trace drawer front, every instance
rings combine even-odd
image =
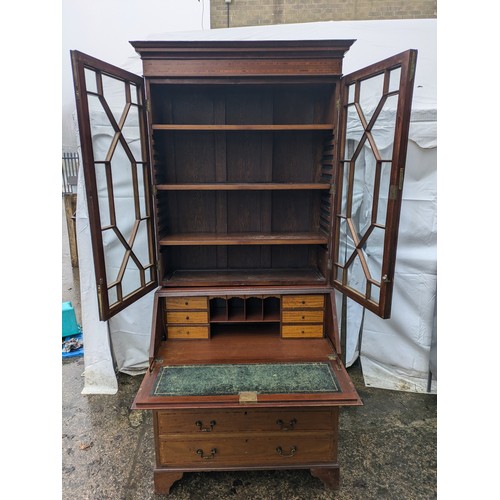
[[[282,298],[282,309],[296,309],[319,308],[324,308],[324,295],[284,295]]]
[[[323,324],[317,324],[309,325],[305,324],[303,325],[283,325],[281,330],[283,338],[323,338]]]
[[[208,324],[208,311],[190,311],[167,311],[166,316],[167,323],[174,324]]]
[[[331,431],[337,420],[338,408],[319,408],[311,410],[297,409],[280,409],[265,410],[261,409],[249,410],[226,410],[220,409],[164,411],[157,411],[157,429],[160,436],[176,434],[188,434],[192,433],[202,435],[238,432],[242,431],[249,432],[278,432],[291,433],[305,431]]]
[[[323,323],[323,316],[324,314],[322,310],[303,310],[299,311],[293,310],[283,310],[282,313],[282,323]]]
[[[269,433],[257,435],[249,434],[231,437],[226,436],[208,436],[190,437],[180,439],[172,438],[159,439],[159,463],[163,466],[211,468],[212,467],[258,465],[275,465],[279,466],[297,464],[331,462],[336,460],[336,452],[337,446],[332,434],[320,433],[284,434]]]
[[[171,298],[166,298],[166,310],[180,310],[207,309],[207,297],[173,297]]]
[[[168,326],[167,333],[168,338],[173,339],[209,339],[209,330],[208,326],[186,326]]]

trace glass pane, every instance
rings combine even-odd
[[[374,226],[366,242],[364,250],[371,278],[379,282],[381,281],[382,271],[383,249],[385,230]]]
[[[135,84],[130,84],[131,103],[135,104],[139,104],[139,93],[140,91]]]
[[[380,74],[364,80],[360,83],[360,88],[359,103],[367,122],[369,122],[375,110],[378,105],[383,94],[384,74]]]
[[[392,156],[394,141],[398,103],[399,95],[394,95],[386,98],[382,109],[372,130],[372,135],[380,154],[381,158],[386,161],[392,160]]]
[[[371,150],[367,146],[369,142],[365,142],[364,155],[360,155],[356,161],[356,172],[359,173],[354,191],[357,195],[358,199],[357,204],[359,207],[357,219],[356,218],[358,233],[362,236],[371,223],[375,196],[374,190],[376,186],[377,172],[376,161]]]
[[[377,303],[379,302],[380,298],[380,288],[377,286],[371,283],[369,299]]]
[[[346,135],[343,159],[351,159],[357,145],[360,141],[364,133],[364,129],[361,122],[357,111],[355,106],[349,106],[347,110]]]
[[[390,71],[389,76],[389,92],[398,91],[399,91],[400,85],[401,71],[401,67],[398,67]]]
[[[353,84],[348,86],[348,104],[350,104],[354,103],[355,95],[355,84]]]
[[[133,105],[128,111],[122,130],[123,135],[134,157],[135,161],[143,161],[142,154],[141,142],[140,138],[139,117],[139,109]]]
[[[115,133],[109,122],[109,121],[98,96],[88,95],[88,102],[90,117],[90,121],[92,140],[92,144],[95,161],[106,161]]]
[[[118,142],[111,161],[111,167],[114,201],[115,222],[118,229],[127,241],[129,240],[134,223],[136,218],[135,214],[134,187],[132,176],[132,165],[122,145]]]
[[[337,267],[337,282],[338,280],[341,284],[343,281],[343,268],[339,267]]]
[[[138,193],[139,211],[139,217],[142,218],[146,217],[148,214],[145,196],[146,189],[145,191],[144,167],[144,164],[136,164],[137,174],[137,179],[138,187],[137,185],[138,190],[137,195]]]
[[[136,264],[132,258],[129,258],[123,277],[121,284],[122,286],[122,290],[123,298],[125,298],[136,290],[141,287],[141,274]]]
[[[342,184],[342,188],[341,209],[339,215],[346,216],[347,214],[347,205],[348,193],[349,183],[348,183],[350,168],[350,162],[342,162],[343,169]]]
[[[125,255],[125,248],[123,247],[116,234],[111,228],[102,232],[102,238],[104,251],[104,255],[106,278],[108,285],[116,281],[118,278],[119,271]]]
[[[84,69],[85,79],[85,83],[86,89],[88,92],[92,92],[97,93],[96,74],[96,72],[87,68]]]
[[[109,197],[106,174],[106,165],[103,163],[95,165],[97,195],[99,207],[101,228],[107,226],[111,224],[110,212],[109,207]]]
[[[109,305],[110,307],[118,303],[118,299],[117,286],[112,286],[108,291],[108,295]]]
[[[387,209],[389,196],[390,180],[391,168],[392,164],[390,162],[381,163],[380,182],[379,194],[377,212],[376,223],[384,226],[386,225]]]
[[[116,121],[119,122],[124,111],[126,103],[125,84],[123,81],[104,75],[102,77],[103,95]]]
[[[339,226],[339,248],[338,263],[343,266],[347,260],[352,251],[353,246],[352,239],[348,239],[347,228],[347,224],[345,218],[341,218],[337,221],[340,221]]]
[[[140,262],[142,267],[145,267],[151,263],[150,261],[149,248],[147,244],[148,240],[147,227],[147,221],[140,221],[136,237],[132,249],[135,255]]]
[[[366,278],[361,265],[360,260],[357,254],[352,263],[347,270],[347,286],[352,289],[363,295],[367,294],[366,293]]]

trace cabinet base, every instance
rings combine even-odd
[[[154,469],[154,490],[156,494],[164,495],[168,495],[173,484],[182,478],[184,473],[181,471],[171,471],[163,469]],[[340,471],[339,467],[310,468],[311,475],[321,480],[324,485],[327,489],[334,490],[338,489],[340,484]]]
[[[335,490],[339,488],[340,482],[340,470],[337,466],[336,468],[324,468],[310,469],[311,475],[321,480],[327,489]]]
[[[179,471],[168,471],[161,469],[154,469],[154,490],[156,494],[164,495],[168,495],[172,486],[176,481],[180,480],[183,476],[183,472]]]

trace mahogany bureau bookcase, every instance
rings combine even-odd
[[[101,321],[106,320],[155,288],[148,369],[134,402],[134,408],[153,411],[156,461],[153,477],[156,492],[165,494],[188,471],[279,469],[308,469],[329,488],[339,487],[338,422],[340,406],[362,404],[343,364],[334,289],[386,319],[390,314],[398,228],[417,51],[410,50],[343,77],[342,60],[354,40],[131,42],[143,61],[143,78],[76,51],[71,53]]]

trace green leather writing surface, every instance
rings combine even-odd
[[[190,365],[172,366],[162,367],[152,392],[154,396],[200,396],[233,395],[242,392],[255,392],[263,394],[309,393],[340,392],[339,384],[331,367],[328,363],[316,362],[306,363],[245,364]]]

